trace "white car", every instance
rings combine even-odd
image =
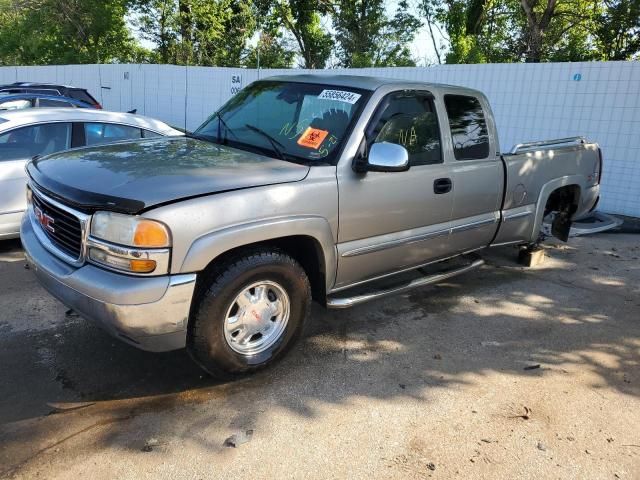
[[[157,120],[138,115],[92,109],[47,108],[0,112],[0,239],[17,238],[22,215],[26,207],[25,187],[26,181],[25,165],[35,155],[44,155],[72,148],[95,145],[119,141],[164,136],[179,136],[183,133]]]

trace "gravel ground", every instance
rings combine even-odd
[[[70,314],[39,287],[26,268],[17,242],[0,242],[0,478],[183,479],[228,478],[523,478],[640,479],[640,236],[629,234],[602,234],[570,240],[570,245],[550,244],[544,265],[527,270],[514,263],[515,248],[496,249],[486,254],[487,266],[445,283],[340,312],[315,308],[306,338],[277,366],[252,377],[224,384],[202,374],[184,352],[154,354],[138,351],[109,337],[94,325]],[[225,446],[225,440],[235,434],[236,447]]]

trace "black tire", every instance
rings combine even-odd
[[[305,272],[298,262],[280,250],[270,248],[251,251],[232,258],[202,274],[197,291],[188,332],[187,347],[191,356],[201,367],[214,376],[223,377],[249,373],[265,367],[273,363],[291,348],[302,333],[310,310],[311,292],[309,281]],[[288,296],[289,304],[289,318],[278,340],[265,351],[252,355],[242,355],[231,348],[225,337],[225,317],[236,296],[252,283],[266,280],[275,282],[282,287]]]

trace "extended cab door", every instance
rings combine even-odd
[[[445,90],[442,99],[448,124],[444,132],[447,139],[444,149],[450,166],[454,185],[454,194],[451,227],[450,247],[456,253],[467,252],[488,246],[494,237],[499,226],[502,195],[504,184],[504,172],[502,162],[497,152],[498,147],[495,127],[488,103],[484,97],[455,89]]]
[[[439,121],[431,92],[405,89],[387,94],[380,102],[364,132],[366,143],[362,142],[360,150],[365,155],[373,143],[389,142],[403,145],[409,152],[410,169],[403,172],[376,172],[356,173],[350,164],[339,164],[337,173],[339,194],[339,228],[337,289],[413,267],[447,256],[450,250],[448,244],[451,211],[453,206],[452,174],[449,166],[444,163]]]

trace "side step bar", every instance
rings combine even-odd
[[[485,262],[480,258],[474,255],[474,259],[471,263],[450,270],[421,277],[401,285],[386,289],[377,290],[349,297],[333,297],[329,296],[327,299],[327,308],[336,309],[341,309],[348,308],[373,300],[405,292],[420,287],[436,283],[467,272],[482,266]]]

